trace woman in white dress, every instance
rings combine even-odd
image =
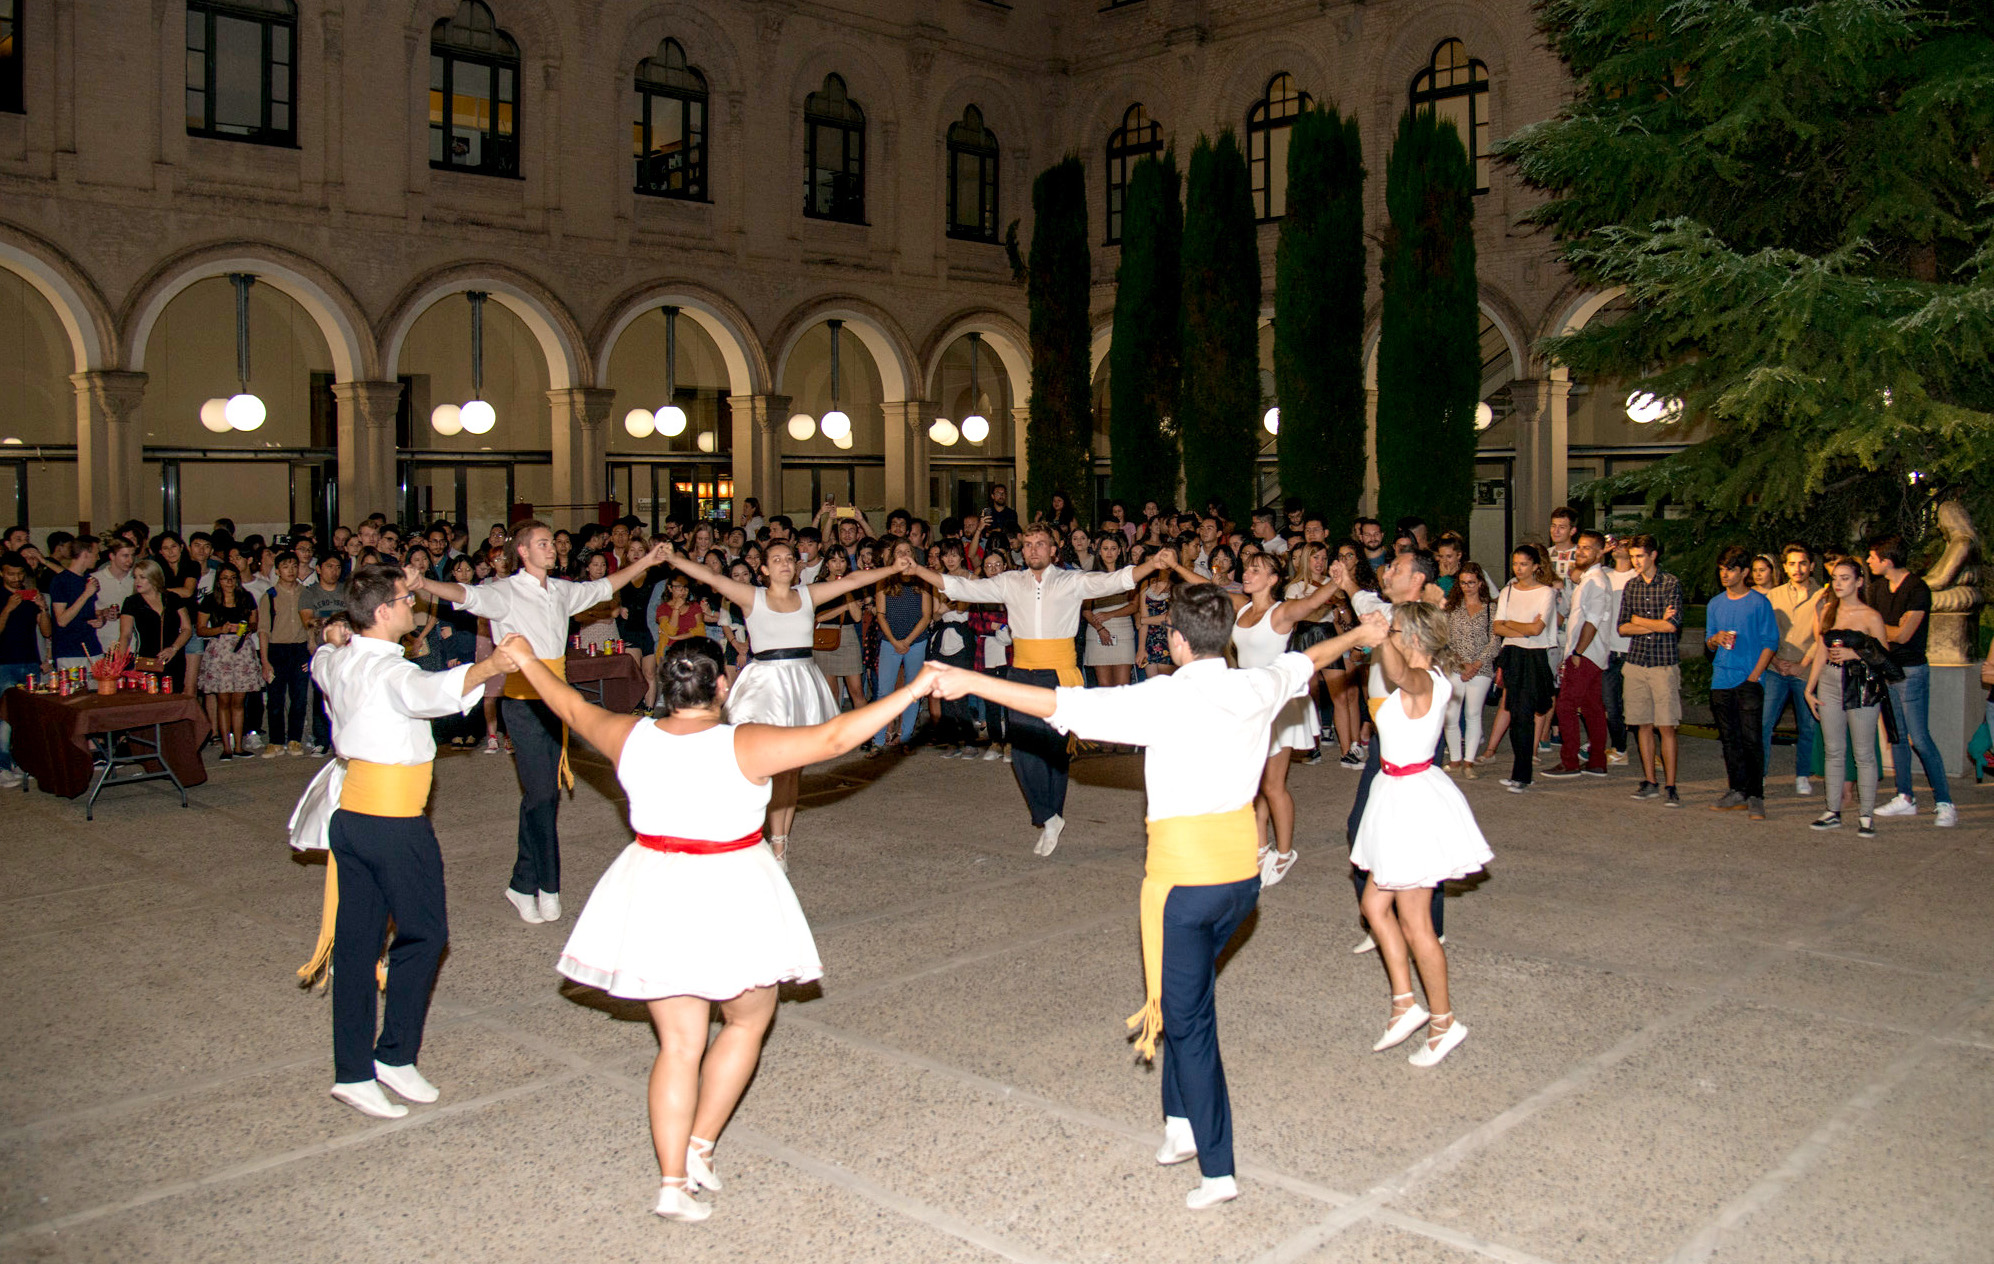
[[[1458,785],[1432,763],[1452,689],[1446,673],[1453,670],[1447,617],[1436,604],[1407,602],[1393,609],[1393,632],[1377,650],[1385,679],[1392,689],[1377,712],[1375,725],[1383,762],[1352,848],[1351,863],[1371,874],[1360,903],[1387,970],[1392,992],[1389,1025],[1373,1051],[1392,1048],[1426,1025],[1429,1038],[1408,1059],[1418,1067],[1434,1066],[1465,1038],[1468,1028],[1454,1019],[1448,988],[1446,958],[1431,921],[1432,888],[1482,869],[1493,856]],[[1427,1008],[1417,1004],[1410,979],[1415,964],[1426,992]]]
[[[1133,592],[1089,601],[1083,609],[1083,616],[1090,629],[1084,640],[1084,664],[1094,670],[1097,687],[1113,687],[1130,683],[1139,643],[1134,616],[1140,604],[1139,594]],[[1125,563],[1126,550],[1122,534],[1114,531],[1104,531],[1095,548],[1093,569],[1105,572],[1118,571]]]
[[[823,973],[809,925],[761,830],[774,777],[849,752],[886,719],[931,687],[932,672],[882,700],[814,726],[731,725],[722,716],[730,693],[719,651],[705,638],[676,643],[659,658],[661,720],[597,709],[540,664],[525,639],[513,636],[497,651],[526,675],[550,709],[615,765],[637,835],[598,881],[558,961],[561,974],[614,996],[645,1001],[660,1040],[648,1092],[651,1135],[663,1178],[655,1213],[671,1220],[703,1221],[713,1209],[691,1197],[701,1188],[721,1190],[712,1159],[715,1143],[755,1071],[781,983],[814,981]],[[708,1046],[711,1006],[720,1006],[722,1029]]]
[[[799,567],[797,550],[789,541],[771,541],[766,547],[761,573],[767,586],[749,586],[672,551],[667,556],[667,563],[741,608],[753,657],[740,671],[728,694],[726,718],[729,724],[820,725],[838,714],[837,703],[823,674],[813,660],[815,608],[855,590],[911,571],[911,563],[850,574],[838,579],[795,587]],[[787,847],[800,790],[799,765],[775,777],[768,815],[768,832],[775,859],[786,871]]]

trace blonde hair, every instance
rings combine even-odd
[[[164,572],[160,565],[151,558],[143,558],[135,563],[132,569],[134,576],[145,579],[155,595],[164,597],[166,589]]]
[[[1449,618],[1439,605],[1427,602],[1406,602],[1393,607],[1392,628],[1415,642],[1434,668],[1445,674],[1452,674],[1460,664],[1452,648]]]
[[[1313,583],[1308,562],[1309,558],[1317,554],[1326,554],[1327,550],[1321,542],[1305,542],[1296,545],[1288,551],[1289,582]],[[1325,561],[1323,583],[1328,584],[1328,565]]]

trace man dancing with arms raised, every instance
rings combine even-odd
[[[1200,1210],[1237,1197],[1229,1102],[1216,1035],[1216,959],[1258,899],[1260,884],[1255,807],[1273,718],[1290,699],[1305,696],[1315,672],[1355,647],[1381,644],[1387,632],[1384,615],[1373,614],[1354,630],[1256,669],[1230,669],[1223,658],[1235,621],[1230,597],[1214,584],[1179,585],[1172,593],[1168,642],[1176,673],[1128,686],[1094,689],[1034,687],[959,668],[945,669],[935,686],[949,700],[973,693],[1019,714],[1050,722],[1051,728],[1105,741],[1145,745],[1148,852],[1141,896],[1141,939],[1146,1001],[1129,1022],[1143,1057],[1152,1057],[1161,1038],[1165,1142],[1156,1159],[1167,1166],[1197,1157],[1204,1179],[1185,1201]]]
[[[1026,569],[1006,572],[994,577],[946,576],[917,564],[912,572],[954,602],[1004,604],[1014,640],[1011,680],[1029,686],[1078,688],[1083,682],[1075,651],[1075,638],[1083,605],[1089,599],[1132,591],[1148,575],[1176,558],[1168,548],[1141,565],[1106,573],[1051,569],[1059,544],[1054,530],[1041,522],[1027,526],[1020,546]],[[1065,736],[1053,732],[1034,712],[1017,716],[1010,735],[1014,770],[1034,823],[1041,830],[1034,854],[1047,857],[1056,849],[1062,828],[1069,759]]]

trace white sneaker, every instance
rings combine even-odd
[[[1952,828],[1956,826],[1957,820],[1956,806],[1951,802],[1936,804],[1936,813],[1935,826],[1939,828]]]
[[[544,922],[559,921],[561,914],[560,898],[557,892],[540,891],[536,893],[535,901],[540,920]]]
[[[398,1119],[408,1114],[408,1107],[389,1101],[377,1080],[353,1083],[336,1083],[331,1090],[332,1097],[371,1117],[386,1119]]]
[[[1795,795],[1804,796],[1811,795],[1812,787],[1810,778],[1805,776],[1798,776],[1795,782]]]
[[[1628,762],[1627,752],[1615,750],[1608,750],[1607,761],[1610,766],[1625,766]]]
[[[1371,935],[1367,934],[1363,940],[1351,949],[1352,955],[1359,955],[1370,952],[1375,951],[1377,946],[1375,940]]]
[[[1167,1117],[1163,1144],[1155,1157],[1159,1165],[1169,1166],[1184,1162],[1197,1156],[1195,1139],[1188,1118],[1180,1117]]]
[[[249,752],[257,752],[262,750],[266,744],[264,737],[258,732],[252,730],[244,737],[243,749]]]
[[[1875,809],[1874,815],[1880,817],[1913,816],[1917,811],[1915,800],[1906,795],[1898,794],[1891,800]]]
[[[540,912],[536,896],[519,893],[508,887],[505,891],[506,898],[517,910],[523,921],[532,924],[540,924],[545,920]]]
[[[1050,856],[1056,849],[1064,823],[1063,816],[1056,814],[1043,823],[1041,834],[1034,848],[1034,854],[1043,857]]]
[[[436,1102],[440,1095],[439,1090],[421,1074],[414,1064],[399,1067],[386,1065],[377,1060],[374,1064],[377,1083],[384,1085],[406,1100],[424,1104]]]
[[[17,788],[22,785],[26,778],[18,769],[17,768],[0,769],[0,789],[10,789]]]
[[[981,756],[983,762],[994,762],[1002,760],[1007,757],[1004,751],[994,744],[985,749]]]
[[[1185,1201],[1187,1208],[1194,1210],[1204,1210],[1235,1199],[1240,1194],[1234,1176],[1205,1177],[1199,1186],[1188,1194]]]

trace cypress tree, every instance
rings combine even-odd
[[[1137,506],[1148,498],[1167,505],[1175,501],[1179,465],[1175,421],[1179,385],[1182,216],[1180,181],[1173,148],[1160,157],[1144,156],[1132,170],[1126,196],[1112,340],[1109,353],[1110,389],[1111,495]]]
[[[1466,533],[1472,503],[1476,438],[1474,419],[1480,392],[1479,315],[1473,230],[1473,174],[1464,145],[1452,123],[1427,110],[1403,114],[1385,175],[1388,222],[1381,262],[1382,306],[1378,372],[1377,443],[1380,518],[1387,522],[1408,514],[1424,517],[1434,533],[1451,529]]]
[[[1366,422],[1362,359],[1366,278],[1362,194],[1365,175],[1357,121],[1328,106],[1303,112],[1290,133],[1286,214],[1280,225],[1276,259],[1274,374],[1280,411],[1279,466],[1282,491],[1341,524],[1357,515],[1366,475]]]
[[[1248,169],[1233,131],[1225,129],[1214,143],[1201,135],[1192,153],[1185,204],[1182,281],[1182,372],[1178,412],[1189,505],[1196,508],[1217,499],[1240,521],[1253,506],[1260,406],[1257,328],[1261,294],[1259,261]]]
[[[1045,512],[1055,491],[1065,492],[1083,519],[1091,518],[1094,505],[1089,476],[1092,427],[1088,305],[1091,261],[1088,238],[1084,168],[1078,159],[1070,157],[1040,173],[1033,185],[1034,226],[1026,277],[1032,393],[1027,434],[1027,494],[1032,512]]]

